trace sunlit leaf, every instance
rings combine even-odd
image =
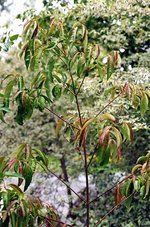
[[[149,101],[147,96],[145,93],[142,95],[140,107],[140,111],[142,116],[144,115],[148,108],[148,105]]]

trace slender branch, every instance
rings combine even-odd
[[[48,222],[52,222],[50,221],[55,222],[59,224],[65,225],[67,227],[67,226],[70,227],[73,225],[67,224],[65,223],[54,219],[50,218],[40,215],[40,217],[46,219]],[[50,223],[50,224],[51,224],[52,223]]]
[[[82,122],[81,111],[80,113],[80,108],[78,100],[78,93],[77,95],[74,82],[73,75],[72,76],[71,72],[69,69],[71,81],[72,82],[73,90],[76,102],[78,114],[79,116],[81,128],[83,126]]]
[[[51,170],[47,168],[48,172],[49,172],[53,175],[59,180],[68,188],[82,201],[85,203],[87,202],[83,199],[85,198],[83,198],[69,186],[63,179],[58,176]]]
[[[96,117],[98,117],[99,113],[100,114],[112,103],[122,94],[122,91],[115,97],[106,105],[97,113]]]
[[[75,126],[71,123],[66,120],[61,116],[60,116],[57,114],[51,109],[47,107],[46,108],[46,109],[58,118],[60,119],[68,125],[78,130],[79,130],[79,128]]]
[[[78,95],[83,84],[85,79],[85,75],[84,75],[82,80],[76,93]]]
[[[119,182],[119,181],[112,186],[112,187],[108,189],[104,192],[91,201],[90,200],[90,204],[94,202],[104,195],[105,194],[110,191],[118,185],[119,185],[124,181],[132,176],[132,174],[129,174],[129,175],[124,178],[124,179]]]
[[[87,153],[85,145],[84,148],[84,167],[85,171],[86,183],[86,202],[87,216],[87,224],[86,222],[87,226],[88,227],[89,227],[89,223],[90,225],[89,221],[90,217],[89,219],[90,204],[89,201],[90,203],[89,188],[89,182],[88,175],[87,160]]]
[[[132,194],[127,197],[126,197],[118,204],[113,207],[100,219],[95,225],[95,227],[99,225],[109,214],[113,212],[116,208],[124,203],[127,199],[133,195],[133,192]]]
[[[87,166],[88,169],[93,159],[95,154],[96,154],[96,149],[95,149],[93,153],[92,152],[92,156]],[[96,146],[96,148],[98,144],[99,144],[98,142]]]

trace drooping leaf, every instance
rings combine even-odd
[[[23,176],[20,174],[15,172],[7,171],[3,173],[5,174],[4,175],[8,177],[18,177],[22,179],[23,179]]]
[[[112,127],[112,131],[114,135],[116,138],[117,148],[119,148],[122,142],[122,137],[120,132],[116,127]]]
[[[116,185],[118,186],[116,187],[114,193],[115,205],[120,205],[120,204],[122,201],[123,196],[121,190],[120,185]]]
[[[59,85],[55,85],[52,90],[52,93],[55,98],[58,99],[60,98],[62,90],[62,87]]]
[[[2,110],[0,110],[0,120],[4,123],[6,123],[4,119],[4,114]]]
[[[102,131],[100,135],[99,141],[101,146],[103,143],[103,142],[107,140],[108,143],[108,137],[109,131],[111,127],[112,126],[106,126]]]
[[[132,202],[132,196],[131,196],[127,198],[125,204],[126,207],[127,209],[129,213],[132,208],[131,204]]]
[[[14,79],[10,81],[9,81],[7,85],[6,86],[4,93],[4,106],[9,108],[9,104],[10,100],[9,99],[13,88],[16,83],[16,80]]]
[[[22,191],[17,185],[13,184],[9,184],[9,188],[10,186],[13,190],[14,188],[14,190],[18,195],[19,196],[23,196],[23,192]]]
[[[148,108],[149,101],[147,96],[145,92],[142,96],[140,106],[140,110],[142,117],[144,115]]]
[[[146,186],[144,184],[140,189],[140,196],[144,199],[146,192]]]
[[[27,164],[26,164],[24,168],[24,176],[25,182],[24,191],[26,191],[32,180],[33,172],[31,167]]]
[[[30,64],[31,56],[30,50],[28,46],[25,50],[25,54],[24,57],[26,68],[28,69]]]
[[[33,149],[36,154],[37,158],[36,156],[37,160],[38,160],[43,162],[46,167],[47,167],[48,163],[48,160],[45,154],[43,154],[45,153],[40,150],[36,148]]]
[[[134,187],[133,182],[130,178],[127,182],[126,190],[125,195],[127,197],[132,194],[132,193],[134,189]]]
[[[135,94],[133,94],[132,99],[132,105],[137,109],[140,104],[140,98]]]
[[[107,114],[102,114],[99,118],[101,121],[105,120],[109,120],[115,122],[116,120],[114,116],[112,114],[106,113]]]
[[[104,147],[103,159],[101,163],[100,163],[102,166],[108,164],[110,156],[110,150],[109,146],[105,148]]]

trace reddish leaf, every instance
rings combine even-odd
[[[112,127],[110,126],[106,126],[102,131],[100,135],[99,142],[101,146],[106,138],[107,141],[108,137],[109,129]]]
[[[84,128],[81,133],[79,141],[79,147],[82,147],[80,146],[85,147],[85,143],[87,134],[87,130],[88,129]]]
[[[114,193],[115,205],[120,205],[120,204],[122,201],[123,196],[121,190],[120,186],[118,184],[117,187],[115,189]]]
[[[9,160],[7,165],[5,166],[4,170],[8,168],[9,169],[13,166],[16,161],[16,159],[11,159],[13,160]]]
[[[136,176],[134,174],[132,177],[133,184],[135,182],[136,178]]]
[[[126,93],[128,92],[129,87],[127,81],[123,87],[123,92]]]
[[[121,158],[121,148],[119,146],[117,149],[117,160],[118,162]]]
[[[23,165],[19,160],[18,165],[18,167],[19,173],[23,174],[21,175],[24,176],[24,172]],[[20,186],[22,184],[23,180],[24,179],[19,178],[18,181],[18,186]]]
[[[37,36],[38,30],[38,24],[36,22],[35,27],[31,38],[33,39]]]

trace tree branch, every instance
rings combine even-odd
[[[55,222],[59,224],[63,225],[67,227],[67,226],[70,227],[73,225],[67,224],[65,223],[51,218],[45,217],[41,215],[40,216],[40,217],[45,219],[51,224],[50,222],[53,221],[51,222]]]
[[[99,111],[95,117],[98,117],[99,113],[100,114],[112,103],[122,94],[122,90],[117,96],[113,98],[110,102]]]
[[[57,114],[51,109],[47,107],[46,108],[46,109],[58,118],[60,119],[68,125],[78,130],[79,130],[79,128],[75,126],[71,123],[66,120],[61,116],[60,116]]]
[[[119,182],[119,181],[112,186],[112,187],[108,189],[104,192],[91,201],[90,200],[90,204],[94,202],[99,199],[99,198],[105,194],[110,191],[118,185],[122,183],[124,181],[132,176],[132,174],[129,174],[129,175],[124,178],[124,179]]]
[[[116,205],[107,212],[95,225],[95,227],[99,225],[107,216],[111,213],[119,206],[123,204],[123,202],[124,202],[130,197],[134,194],[133,193],[127,197],[124,198],[120,203]]]
[[[83,199],[85,198],[83,198],[69,186],[63,179],[58,176],[51,170],[47,168],[47,171],[51,173],[53,175],[59,180],[68,188],[82,201],[85,203],[87,202]]]

